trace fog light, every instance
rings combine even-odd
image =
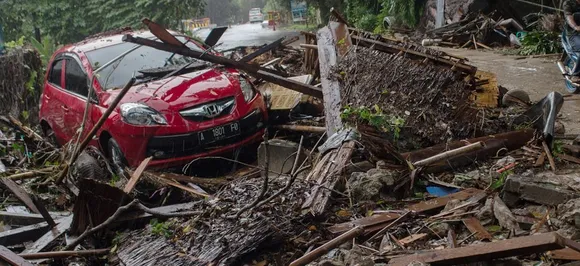
[[[153,154],[154,157],[157,158],[163,157],[165,154],[163,151],[155,151]]]

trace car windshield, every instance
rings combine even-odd
[[[191,57],[186,57],[178,54],[174,54],[147,46],[143,46],[131,52],[99,72],[96,76],[103,90],[122,88],[135,73],[137,77],[138,71],[163,67],[180,66],[198,60]],[[121,54],[131,49],[136,44],[123,42],[122,43],[98,49],[85,53],[94,70],[105,64]],[[190,41],[186,44],[191,50],[203,51],[203,49]],[[186,38],[182,36],[175,36],[182,42],[187,42]]]

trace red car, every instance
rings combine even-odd
[[[155,168],[169,167],[183,165],[198,157],[220,154],[260,140],[267,120],[267,112],[264,98],[249,80],[234,69],[225,68],[194,59],[144,46],[139,47],[123,56],[119,56],[135,47],[135,44],[122,42],[123,35],[129,33],[139,37],[156,39],[149,31],[136,32],[125,31],[114,34],[97,37],[61,48],[52,56],[47,70],[40,107],[40,121],[45,134],[61,145],[73,139],[81,124],[87,99],[91,101],[84,135],[88,132],[131,77],[135,76],[137,81],[104,124],[91,144],[101,149],[117,167],[129,166],[134,167],[147,157],[154,157],[149,165]],[[177,38],[191,49],[205,51],[204,45],[188,37],[172,32]],[[94,94],[88,98],[89,84],[93,80]],[[116,58],[113,64],[106,64]],[[94,73],[101,66],[101,71]]]

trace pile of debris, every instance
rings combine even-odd
[[[388,39],[349,27],[335,10],[334,19],[314,35],[308,32],[301,50],[285,47],[283,39],[261,47],[244,47],[233,50],[229,58],[199,52],[175,45],[126,35],[124,40],[239,69],[247,73],[261,89],[270,93],[270,126],[257,153],[258,162],[250,165],[231,158],[218,158],[245,167],[223,177],[205,178],[147,169],[151,158],[146,159],[126,177],[111,174],[99,150],[86,148],[93,135],[59,149],[17,120],[8,116],[2,121],[10,130],[3,130],[5,147],[23,145],[25,152],[10,150],[0,159],[6,165],[2,184],[7,196],[0,216],[6,229],[0,233],[0,258],[17,266],[35,263],[137,265],[183,264],[192,265],[368,265],[455,264],[496,260],[558,263],[568,260],[580,260],[578,210],[580,196],[577,176],[561,172],[580,163],[580,144],[576,138],[559,134],[557,115],[566,98],[555,92],[533,105],[523,94],[501,91],[492,74],[479,71],[465,59],[415,44]],[[171,34],[149,21],[150,30],[161,40]],[[217,158],[201,158],[195,161],[209,167],[204,161]]]

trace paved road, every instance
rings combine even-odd
[[[272,29],[263,29],[260,24],[243,24],[241,25],[234,25],[226,31],[220,41],[224,43],[216,50],[224,50],[240,46],[258,46],[272,42],[282,37],[291,38],[300,34],[294,31],[280,30],[273,31]],[[210,30],[208,28],[195,33],[203,39],[209,34]]]

